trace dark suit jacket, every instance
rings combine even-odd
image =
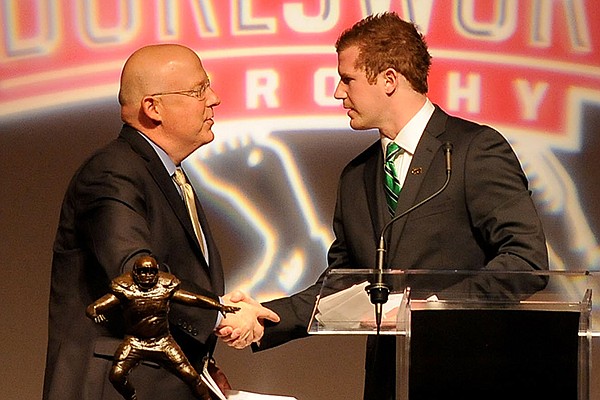
[[[198,202],[199,218],[207,241],[210,268],[202,255],[183,201],[159,157],[146,140],[133,128],[124,126],[118,138],[92,156],[76,173],[69,186],[63,203],[54,248],[51,282],[49,336],[44,393],[44,400],[122,399],[106,379],[112,356],[123,335],[120,310],[108,315],[108,324],[99,326],[85,316],[85,307],[109,291],[109,281],[129,269],[138,254],[153,254],[162,265],[181,280],[183,289],[213,297],[222,294],[224,288],[222,268],[218,251],[213,240],[203,211]],[[173,304],[169,315],[171,330],[191,362],[198,369],[202,358],[214,345],[214,330],[217,312]],[[141,365],[131,374],[140,398],[162,399],[181,398],[194,398],[188,387],[169,373],[152,365]]]
[[[452,143],[452,173],[449,185],[441,194],[392,225],[388,238],[387,266],[391,268],[412,269],[459,269],[520,270],[547,269],[548,265],[544,234],[529,192],[527,181],[516,156],[504,138],[494,129],[449,116],[437,106],[417,147],[398,201],[398,214],[435,192],[443,185],[446,175],[445,159],[442,146],[446,142]],[[347,165],[340,178],[333,224],[335,239],[328,253],[329,268],[374,268],[379,237],[384,226],[391,219],[385,205],[382,145],[377,141]],[[307,327],[324,274],[316,284],[293,296],[268,302],[264,305],[280,315],[281,323],[267,327],[260,346],[261,350],[307,335]],[[385,400],[393,396],[395,352],[391,338],[381,338],[378,355],[374,354],[374,340],[370,336],[367,347],[365,399]],[[441,291],[452,285],[460,285],[472,292],[495,291],[508,297],[522,291],[531,292],[543,287],[544,281],[528,282],[521,287],[517,284],[504,285],[468,279],[463,281],[445,281],[437,283],[436,291]]]

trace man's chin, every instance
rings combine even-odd
[[[198,147],[198,148],[210,143],[215,139],[215,136],[211,128],[207,131],[202,131],[200,135],[200,143]]]
[[[354,119],[351,119],[350,122],[350,127],[354,130],[367,130],[372,128],[370,127],[368,127],[362,124],[358,121]]]

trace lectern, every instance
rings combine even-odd
[[[396,336],[396,398],[400,400],[463,399],[534,399],[589,400],[590,390],[592,336],[598,336],[599,318],[593,307],[599,291],[599,273],[588,271],[480,271],[458,270],[410,270],[334,269],[325,278],[308,329],[310,335],[363,335]],[[390,291],[389,301],[383,305],[381,323],[377,326],[374,309],[365,290],[374,280],[384,283]]]

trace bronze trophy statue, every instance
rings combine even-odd
[[[106,322],[105,312],[119,305],[123,311],[125,327],[125,338],[116,351],[109,378],[116,390],[127,400],[137,400],[135,388],[128,379],[129,372],[143,360],[153,361],[182,379],[191,389],[197,399],[210,400],[212,394],[170,333],[168,319],[169,305],[171,301],[191,306],[219,310],[223,315],[236,312],[239,308],[220,304],[217,300],[180,289],[180,280],[172,274],[160,271],[156,260],[150,256],[141,256],[136,261],[132,271],[121,275],[111,281],[110,292],[86,307],[86,315],[97,323]]]

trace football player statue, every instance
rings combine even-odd
[[[110,292],[87,307],[86,314],[97,323],[106,322],[105,312],[119,305],[123,311],[125,334],[124,340],[116,350],[109,378],[116,390],[127,400],[137,400],[135,389],[128,379],[129,372],[143,360],[155,362],[182,379],[192,390],[196,398],[207,400],[211,399],[210,392],[169,331],[168,316],[171,301],[191,306],[219,310],[223,315],[236,312],[239,308],[220,304],[218,300],[180,289],[180,280],[172,274],[160,271],[156,260],[150,256],[141,256],[136,260],[132,271],[121,275],[111,281]]]

